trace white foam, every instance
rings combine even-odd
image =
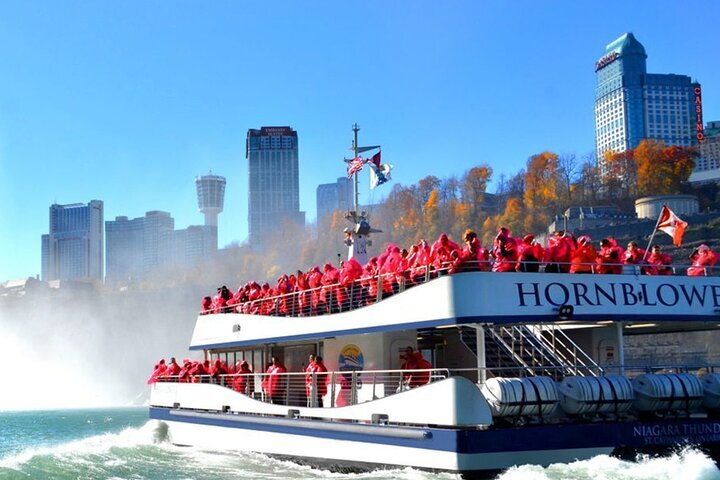
[[[108,433],[73,441],[50,447],[31,447],[17,454],[0,459],[0,467],[16,469],[37,456],[52,456],[56,458],[74,457],[76,463],[82,462],[82,456],[96,454],[106,454],[112,447],[129,448],[142,445],[151,445],[157,443],[156,434],[160,423],[154,419],[139,428],[127,428],[118,433]]]
[[[656,480],[720,480],[720,471],[712,459],[700,451],[691,448],[687,448],[668,456],[660,457],[641,456],[634,462],[621,460],[617,458],[604,455],[597,456],[587,460],[578,461],[567,464],[554,464],[544,468],[534,465],[526,465],[512,468],[500,475],[497,480]]]

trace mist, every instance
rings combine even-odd
[[[31,296],[0,299],[0,362],[3,366],[3,386],[0,390],[0,410],[18,410],[140,405],[146,401],[149,393],[146,382],[159,358],[188,356],[188,347],[195,321],[199,296],[190,285],[185,288],[157,289],[146,292],[73,292],[67,291],[51,297],[38,298]]]

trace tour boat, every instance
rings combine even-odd
[[[263,314],[232,313],[199,314],[189,347],[212,361],[221,359],[230,366],[245,359],[254,373],[201,377],[189,382],[166,376],[151,385],[150,417],[166,424],[171,443],[202,448],[255,452],[340,471],[403,467],[457,473],[469,478],[488,476],[515,465],[569,462],[602,454],[632,455],[638,452],[659,452],[690,444],[705,449],[716,459],[720,451],[720,372],[711,365],[625,365],[624,339],[628,334],[716,329],[720,321],[720,276],[646,275],[630,267],[621,275],[468,271],[450,274],[442,268],[409,278],[374,278],[375,288],[367,288],[367,280],[346,285],[343,296],[329,298],[325,308],[314,308],[295,293],[269,300],[276,306]],[[367,262],[368,236],[373,232],[365,215],[357,211],[357,174],[355,210],[348,213],[353,228],[346,229],[349,257]],[[400,356],[410,348],[421,353],[433,368],[408,370]],[[305,373],[310,354],[324,357],[327,373]],[[272,356],[285,365],[288,373],[264,374]],[[354,154],[360,153],[355,126]]]
[[[151,385],[150,416],[168,425],[170,441],[179,445],[257,452],[339,470],[408,467],[478,476],[521,464],[547,464],[588,458],[600,454],[626,454],[695,445],[714,453],[720,442],[720,375],[709,365],[651,365],[640,368],[624,365],[624,337],[630,333],[717,328],[720,317],[720,277],[648,276],[629,272],[623,275],[578,275],[558,273],[499,273],[475,271],[443,275],[441,271],[410,288],[406,284],[386,298],[360,298],[362,306],[353,301],[321,316],[299,311],[282,316],[229,313],[199,315],[189,348],[203,351],[207,359],[222,359],[231,365],[245,358],[255,372],[242,393],[232,388],[234,376],[182,384],[170,378]],[[401,370],[401,354],[409,346],[423,354],[435,367],[423,373],[428,383],[411,389],[404,385],[409,372]],[[280,359],[291,373],[282,374],[283,398],[270,403],[261,385],[270,356]],[[328,374],[303,374],[309,354],[324,356]],[[309,391],[317,387],[318,380],[328,384],[322,407]]]

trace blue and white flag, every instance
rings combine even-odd
[[[383,164],[377,167],[374,163],[369,163],[370,169],[370,188],[373,189],[380,185],[385,183],[391,179],[391,169],[394,167],[390,164]]]

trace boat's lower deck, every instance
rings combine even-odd
[[[389,467],[411,467],[436,471],[447,471],[468,474],[500,470],[519,464],[538,464],[565,463],[602,454],[624,454],[677,448],[686,445],[700,446],[716,452],[720,445],[720,420],[708,418],[658,419],[645,421],[574,423],[496,427],[483,429],[380,425],[298,418],[290,418],[150,407],[150,417],[168,423],[171,443],[219,449],[257,452],[331,469],[348,471]]]

